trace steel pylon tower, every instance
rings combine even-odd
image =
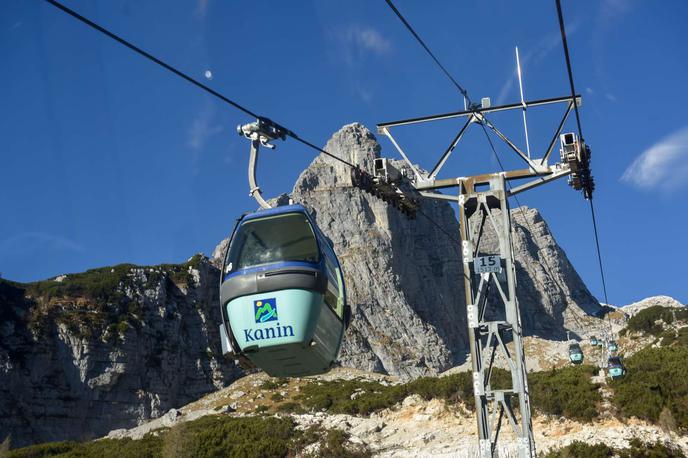
[[[503,423],[509,423],[518,440],[518,458],[534,458],[536,454],[531,418],[526,366],[514,260],[511,218],[508,201],[509,197],[566,176],[570,185],[590,198],[594,187],[589,167],[590,149],[573,133],[562,134],[563,127],[574,106],[580,103],[580,96],[570,96],[491,107],[488,99],[483,99],[482,104],[461,111],[378,124],[378,132],[388,137],[406,163],[400,171],[384,159],[375,159],[374,179],[376,184],[388,187],[405,180],[410,182],[416,193],[409,194],[400,187],[395,188],[403,199],[413,200],[418,196],[456,202],[459,207],[464,285],[474,392],[476,406],[480,456],[484,458],[499,456],[497,446]],[[526,164],[528,168],[472,176],[441,179],[436,177],[471,124],[480,124],[483,129],[492,131]],[[540,158],[531,158],[530,151],[524,152],[485,116],[492,112],[525,109],[562,103],[567,106],[548,147]],[[468,118],[430,172],[418,169],[391,134],[391,128],[453,118]],[[510,386],[493,388],[492,376],[495,359],[499,354],[506,362],[511,375]],[[497,235],[497,247],[487,247],[482,241],[486,229]],[[550,166],[549,161],[558,139],[561,145],[559,161]],[[437,189],[458,188],[458,195],[440,194]],[[513,342],[513,351],[506,346]]]
[[[472,179],[463,179],[459,199],[460,223],[466,304],[475,401],[477,407],[481,457],[490,457],[496,454],[496,447],[502,421],[506,418],[518,440],[519,457],[535,457],[535,447],[532,427],[521,321],[516,292],[516,277],[506,179],[502,174],[494,174],[489,180],[489,191],[476,192]],[[493,388],[491,377],[495,358],[499,353],[506,361],[511,374],[511,387]],[[482,247],[481,242],[487,225],[496,234],[498,242],[495,251]],[[513,353],[505,346],[508,341],[513,341],[514,347]],[[520,421],[514,411],[515,400],[520,414]],[[497,301],[489,301],[492,296]]]

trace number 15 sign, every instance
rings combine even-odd
[[[494,255],[479,257],[474,258],[474,273],[479,274],[493,272],[502,272],[500,256]]]

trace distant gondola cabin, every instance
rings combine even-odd
[[[608,375],[613,379],[618,379],[623,377],[626,373],[625,367],[622,362],[620,357],[616,356],[608,358],[607,369]]]
[[[582,364],[584,359],[584,355],[580,346],[578,343],[573,343],[569,345],[569,357],[570,361],[574,364]]]

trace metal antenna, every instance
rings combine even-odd
[[[529,142],[529,137],[528,133],[527,120],[526,112],[527,108],[524,97],[524,93],[522,79],[522,75],[520,63],[518,47],[515,47],[516,60],[517,66],[517,72],[519,84],[520,94],[520,98],[522,106],[522,111],[526,144],[527,154],[528,158],[532,157],[531,156]]]

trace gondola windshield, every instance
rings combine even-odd
[[[319,262],[319,252],[317,242],[312,228],[307,218],[301,213],[290,213],[257,219],[248,220],[243,223],[229,252],[225,270],[225,275],[238,270],[261,266],[278,262],[298,261],[313,263]]]

